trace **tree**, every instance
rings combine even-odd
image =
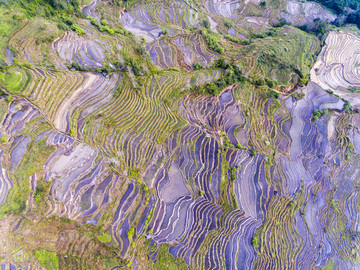
[[[196,62],[193,64],[193,66],[195,70],[199,70],[203,68],[203,67],[200,63]]]
[[[203,24],[205,28],[209,28],[210,26],[209,21],[206,19],[204,19],[203,22]]]
[[[227,28],[231,28],[232,26],[232,22],[231,22],[227,20],[225,20],[224,23]]]

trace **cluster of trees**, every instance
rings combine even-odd
[[[71,29],[74,31],[79,35],[81,35],[85,33],[85,31],[78,25],[74,23],[74,24],[71,25]]]
[[[144,68],[144,64],[142,61],[138,60],[133,57],[129,55],[125,55],[124,58],[124,62],[122,63],[118,61],[114,62],[113,64],[117,69],[121,70],[126,71],[126,67],[130,67],[135,76],[139,76],[147,74]]]
[[[313,121],[316,121],[322,116],[329,113],[329,110],[328,109],[320,110],[315,109],[313,112]]]
[[[227,28],[231,28],[232,26],[232,22],[231,22],[227,20],[226,21],[225,19],[224,24]]]
[[[92,25],[96,26],[101,32],[106,32],[111,35],[113,35],[116,33],[122,34],[123,35],[127,35],[128,37],[132,33],[124,29],[118,28],[112,28],[107,25],[107,21],[103,19],[102,19],[100,23],[94,18],[92,17],[87,17],[87,19],[89,19]]]
[[[359,29],[360,29],[360,9],[355,12],[350,13],[346,19],[345,23],[351,23],[356,24]]]
[[[203,68],[203,67],[200,63],[196,62],[193,64],[193,66],[195,70],[199,70]]]
[[[306,32],[315,34],[319,37],[321,38],[322,37],[328,32],[329,28],[329,23],[325,21],[325,22],[320,20],[319,18],[318,18],[314,20],[312,25],[305,25],[307,24],[297,27],[300,29]]]
[[[360,29],[360,1],[358,0],[315,0],[318,2],[328,8],[333,10],[337,15],[343,14],[347,15],[346,20],[345,18],[345,23],[351,23],[356,24]],[[335,20],[335,25],[340,26],[341,22],[337,20],[336,22]],[[351,14],[347,14],[349,9],[353,11],[349,13]]]
[[[85,32],[80,26],[73,22],[73,20],[69,17],[63,15],[62,18],[65,23],[66,24],[70,26],[71,30],[75,31],[77,34],[81,35],[85,33]]]
[[[225,53],[224,52],[224,50],[221,46],[217,37],[213,32],[205,30],[203,30],[199,33],[201,33],[205,40],[209,48],[221,54]]]
[[[190,90],[195,92],[199,94],[202,94],[219,95],[222,90],[226,87],[230,85],[234,84],[238,82],[244,81],[245,79],[242,75],[241,71],[239,70],[237,66],[227,64],[224,59],[220,58],[215,63],[215,67],[224,69],[225,71],[225,75],[218,79],[218,80],[201,85],[191,87]]]
[[[53,20],[55,15],[68,14],[75,14],[80,17],[82,14],[80,8],[79,9],[80,4],[80,0],[0,0],[0,4],[9,7],[14,7],[15,4],[17,9],[19,5],[23,12],[29,17],[35,17],[41,14],[48,18]]]
[[[251,44],[252,40],[256,38],[264,38],[268,36],[273,36],[275,32],[275,30],[276,29],[272,28],[271,29],[263,33],[250,33],[250,38],[248,39],[241,40],[238,38],[230,35],[228,34],[224,37],[233,42],[240,43],[243,45],[247,45]]]
[[[349,8],[355,10],[359,10],[360,8],[360,2],[357,0],[316,0],[316,1],[339,14],[343,13],[346,8]]]

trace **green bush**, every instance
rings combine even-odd
[[[90,19],[91,24],[96,25],[94,26],[99,26],[100,25],[95,18],[89,17]]]
[[[50,252],[45,250],[36,250],[35,252],[35,256],[36,258],[45,269],[54,269],[58,270],[59,268],[59,264],[57,256],[58,255],[54,252]]]
[[[224,24],[227,28],[231,28],[232,26],[232,22],[231,22],[227,20],[226,21],[225,19]]]
[[[102,242],[106,244],[106,243],[110,243],[111,241],[111,237],[108,233],[104,233],[104,234],[97,236],[97,239]]]
[[[73,62],[72,62],[70,66],[69,64],[69,68],[73,68],[79,71],[85,71],[85,70],[79,63]]]
[[[71,29],[77,33],[79,35],[85,34],[85,32],[80,26],[76,24],[72,24],[71,27]]]
[[[214,81],[201,85],[191,87],[190,90],[195,92],[198,94],[208,94],[217,96],[226,87],[230,85],[234,84],[238,82],[244,81],[244,77],[242,75],[240,70],[234,65],[227,65],[224,60],[220,58],[216,63],[215,61],[215,65],[223,66],[227,67],[225,70],[225,75],[218,79],[219,80]]]
[[[228,34],[224,37],[233,42],[238,42],[238,39],[237,38],[232,36],[229,34]]]
[[[5,99],[7,102],[11,102],[12,100],[12,95],[8,95]]]
[[[344,105],[344,110],[346,111],[350,111],[351,107],[350,103],[348,102],[350,101],[344,100],[345,104]]]
[[[193,66],[195,70],[199,70],[203,68],[203,67],[200,63],[196,62],[193,64]]]
[[[307,85],[308,81],[308,79],[306,78],[302,78],[299,80],[300,84],[305,85]]]
[[[212,32],[206,31],[202,31],[202,34],[209,48],[221,54],[225,53],[224,52],[224,50],[220,45],[218,39]]]
[[[254,236],[253,240],[252,238],[252,243],[253,247],[257,249],[259,246],[259,240],[258,236]]]
[[[228,69],[229,67],[230,66],[226,63],[225,59],[221,58],[220,58],[216,60],[215,59],[215,63],[214,66],[220,68],[224,69]]]
[[[110,28],[109,26],[105,26],[101,25],[100,24],[99,29],[101,32],[105,32],[105,31],[109,33],[110,35],[114,35],[115,34],[115,30]]]
[[[315,121],[315,122],[322,116],[329,113],[329,110],[327,109],[321,110],[323,111],[315,109],[313,112],[313,121]]]
[[[243,40],[242,39],[242,44],[245,45],[249,45],[251,42],[251,40],[247,39]]]
[[[209,21],[206,19],[204,19],[203,22],[204,27],[208,29],[210,26]]]
[[[325,91],[331,95],[335,94],[334,93],[332,90],[329,89]]]
[[[274,88],[275,86],[275,82],[273,80],[266,78],[265,80],[267,85],[268,85],[269,88]]]
[[[126,57],[124,62],[126,66],[130,66],[134,74],[137,76],[141,75],[142,71],[143,73],[143,68],[141,62],[135,60],[134,58],[130,57]]]
[[[135,232],[135,229],[134,228],[130,228],[128,232],[128,239],[131,240],[132,240]]]
[[[8,137],[4,136],[1,137],[1,142],[4,144],[6,144],[8,140]]]
[[[73,136],[71,137],[75,136],[75,129],[70,129],[69,134],[69,136]]]

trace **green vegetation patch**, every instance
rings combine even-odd
[[[110,243],[111,241],[111,236],[107,233],[103,233],[105,234],[99,235],[98,234],[97,239],[102,242],[106,244],[106,243]]]
[[[59,264],[58,260],[57,255],[55,252],[51,252],[43,250],[39,250],[35,251],[35,256],[40,263],[45,269],[52,270],[58,270],[59,268]]]
[[[215,33],[214,33],[210,30],[202,30],[201,33],[210,49],[214,50],[214,51],[219,53],[222,54],[224,53],[224,49],[221,46],[219,42],[218,38]]]
[[[19,214],[26,210],[26,200],[28,199],[30,191],[29,182],[30,176],[42,170],[44,165],[50,154],[54,151],[54,147],[47,146],[45,141],[40,141],[36,143],[33,142],[29,144],[28,150],[24,155],[23,159],[17,169],[10,175],[11,179],[15,180],[14,187],[9,190],[9,194],[5,202],[0,209],[0,217],[8,213]]]
[[[11,70],[5,73],[0,73],[0,86],[2,86],[8,90],[12,90],[16,88],[20,83],[22,78],[22,74],[13,70]]]

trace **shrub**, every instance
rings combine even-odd
[[[128,174],[130,178],[138,178],[140,173],[140,170],[138,169],[130,169]]]
[[[2,136],[1,138],[1,142],[4,144],[6,144],[8,140],[9,139],[5,136]]]
[[[210,26],[209,21],[206,19],[204,19],[203,22],[203,24],[205,28],[209,28]]]
[[[277,99],[281,96],[280,95],[279,93],[275,91],[270,89],[267,94],[268,99],[269,98]]]
[[[285,18],[281,18],[277,24],[274,24],[274,27],[281,27],[288,24],[289,23],[287,23]]]
[[[79,63],[73,62],[72,62],[70,66],[69,67],[69,68],[73,68],[79,71],[84,71],[85,70]]]
[[[266,33],[266,35],[271,36],[273,36],[275,32],[275,29],[271,28],[273,29],[268,30]]]
[[[108,243],[111,242],[111,236],[107,233],[103,233],[105,234],[99,235],[98,234],[97,239],[102,242],[104,243]]]
[[[258,236],[254,236],[253,240],[252,238],[252,243],[253,247],[257,249],[259,246],[259,241]]]
[[[126,30],[120,28],[116,28],[115,31],[117,33],[124,35],[126,34]]]
[[[242,44],[245,45],[249,45],[251,42],[251,40],[247,39],[243,40],[242,39]]]
[[[99,28],[100,31],[102,32],[106,31],[107,32],[111,35],[114,35],[115,34],[115,30],[112,29],[107,26],[100,25]]]
[[[200,63],[196,62],[193,64],[193,66],[195,70],[199,70],[203,68],[203,67]]]
[[[265,84],[265,79],[261,78],[256,78],[258,79],[254,79],[254,81],[253,81],[255,85],[260,86],[266,85]]]
[[[7,102],[11,102],[12,100],[12,95],[8,95],[5,99]]]
[[[244,77],[242,75],[240,70],[234,65],[229,65],[231,66],[225,64],[224,60],[220,60],[220,62],[215,62],[222,66],[227,66],[226,70],[225,71],[225,75],[217,80],[198,86],[194,86],[190,88],[190,91],[193,91],[199,94],[203,94],[218,95],[221,91],[221,90],[227,86],[231,85],[238,82],[244,81]]]
[[[227,28],[231,28],[232,26],[232,22],[231,22],[227,20],[225,20],[224,23]]]
[[[229,34],[228,34],[224,37],[233,42],[238,42],[238,39],[237,38],[232,36]]]
[[[91,24],[96,25],[94,26],[99,26],[99,24],[95,18],[90,17],[90,20]]]
[[[218,39],[212,32],[204,31],[202,33],[205,40],[209,48],[221,54],[225,53],[224,52],[224,50],[220,45]]]
[[[76,24],[72,24],[71,27],[71,29],[77,33],[79,35],[85,34],[85,32],[80,26]]]
[[[68,17],[64,16],[62,18],[65,23],[71,26],[73,23],[72,19]]]
[[[268,85],[269,88],[274,88],[275,86],[275,82],[273,80],[266,78],[265,80],[267,85]]]
[[[215,67],[216,67],[220,68],[225,69],[229,68],[229,66],[223,58],[218,58],[220,59],[215,60]]]
[[[302,78],[298,81],[303,85],[306,85],[308,82],[307,78]]]
[[[135,229],[134,228],[130,228],[128,232],[128,236],[129,240],[132,240],[135,232]]]
[[[323,111],[315,109],[313,112],[313,121],[316,121],[322,116],[329,113],[329,110],[327,109],[321,110]]]
[[[131,57],[127,57],[126,59],[125,57],[125,64],[126,66],[130,66],[134,74],[137,76],[141,75],[141,74],[143,70],[142,64]]]
[[[346,111],[350,111],[351,107],[350,103],[348,102],[350,101],[345,100],[344,109]]]
[[[346,20],[346,23],[352,23],[357,25],[360,30],[360,10],[356,11],[358,12],[353,12],[349,14]]]

